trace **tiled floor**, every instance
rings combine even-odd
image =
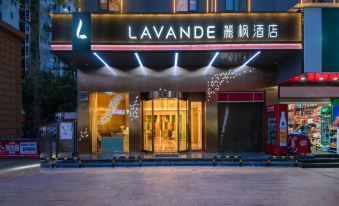
[[[312,169],[290,168],[226,167],[143,167],[137,168],[60,169],[31,169],[20,175],[13,173],[0,174],[0,205],[8,206],[25,205],[33,206],[38,205],[75,205],[124,205],[207,205],[211,206],[218,205],[278,205],[335,206],[339,205],[339,169]],[[7,177],[16,176],[12,178],[1,178],[4,174]]]

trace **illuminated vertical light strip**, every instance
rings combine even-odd
[[[176,0],[173,0],[173,12],[175,15],[176,11]]]
[[[214,0],[214,13],[217,13],[217,0]]]
[[[241,67],[243,67],[247,65],[249,63],[257,56],[262,52],[260,51],[259,51],[255,54],[242,65]]]
[[[175,59],[174,66],[177,67],[178,63],[178,52],[176,52],[175,55]]]
[[[206,13],[209,13],[209,1],[211,0],[206,0]]]
[[[123,13],[123,4],[124,0],[120,0],[120,13]]]
[[[248,9],[247,7],[247,12],[250,13],[251,11],[251,0],[247,0],[247,5]]]
[[[95,52],[92,53],[105,65],[105,66],[110,68],[110,67],[99,55]]]
[[[209,64],[208,66],[212,66],[212,65],[219,54],[219,52],[216,52]]]
[[[138,62],[141,67],[143,67],[143,65],[139,56],[137,52],[133,53],[135,54],[135,58],[136,57]]]

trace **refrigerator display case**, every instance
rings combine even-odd
[[[287,123],[288,115],[287,117],[288,111],[288,105],[286,104],[276,104],[267,106],[266,107],[265,111],[266,115],[266,123],[265,152],[277,155],[286,155],[288,152],[288,128]]]

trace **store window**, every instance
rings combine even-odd
[[[203,113],[202,102],[191,102],[191,149],[194,150],[202,150],[202,132],[203,132],[202,128],[203,124]]]
[[[311,145],[311,152],[330,152],[335,150],[336,146],[336,139],[335,130],[332,126],[333,121],[332,118],[332,109],[331,104],[321,103],[300,103],[298,104],[289,104],[289,117],[288,121],[289,129],[289,133],[301,133],[307,135],[310,141]]]
[[[90,127],[92,134],[92,152],[97,153],[95,152],[107,154],[126,152],[130,151],[129,150],[129,118],[128,114],[129,108],[129,102],[128,93],[120,93],[106,92],[102,93],[94,92],[90,94]]]

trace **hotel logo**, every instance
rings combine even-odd
[[[78,39],[83,39],[81,40],[86,39],[87,39],[87,36],[84,34],[80,34],[83,24],[81,19],[80,18],[76,33],[76,35]]]
[[[80,12],[82,13],[75,13],[73,14],[72,23],[72,47],[74,51],[82,51],[86,52],[91,50],[91,19],[90,14],[86,12],[84,13]]]

